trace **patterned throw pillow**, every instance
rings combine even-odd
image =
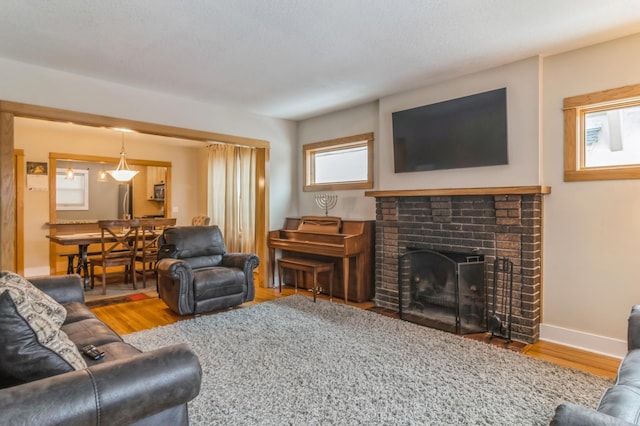
[[[0,275],[0,327],[2,344],[0,348],[0,369],[3,375],[27,381],[75,370],[79,370],[88,367],[76,346],[60,328],[66,318],[66,309],[22,277],[12,272],[2,271]],[[18,369],[16,363],[20,365]]]

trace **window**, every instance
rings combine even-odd
[[[368,189],[373,188],[373,132],[331,140],[303,145],[304,191],[348,189]]]
[[[56,169],[56,210],[89,210],[89,170],[74,169],[74,179],[66,179],[66,169],[59,169]]]
[[[564,99],[565,157],[565,181],[598,180],[640,178],[640,84],[568,98]]]

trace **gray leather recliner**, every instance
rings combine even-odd
[[[172,227],[165,229],[159,240],[159,253],[156,268],[158,279],[158,292],[161,299],[175,312],[182,315],[203,313],[235,306],[253,300],[255,292],[254,286],[253,271],[259,264],[259,258],[256,254],[227,253],[222,234],[218,226],[194,226]]]

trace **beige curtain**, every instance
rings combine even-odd
[[[211,224],[219,226],[223,233],[228,252],[255,253],[255,243],[256,153],[254,148],[237,146],[226,144],[215,144],[210,146],[208,151],[209,167],[208,214],[211,218]]]

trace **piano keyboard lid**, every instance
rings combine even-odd
[[[341,217],[323,216],[302,216],[298,228],[299,231],[315,232],[322,233],[334,233],[336,234],[340,232],[341,222]]]

